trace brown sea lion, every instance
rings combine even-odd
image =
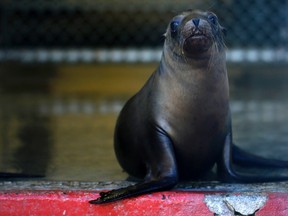
[[[188,10],[173,18],[168,27],[160,65],[140,91],[127,102],[120,114],[116,125],[114,141],[117,159],[124,170],[130,175],[144,180],[143,182],[128,187],[101,193],[98,199],[89,202],[93,204],[109,202],[150,192],[170,189],[180,181],[196,179],[207,173],[216,163],[220,179],[224,181],[240,181],[245,182],[279,180],[287,179],[287,177],[277,177],[254,176],[239,173],[233,168],[232,163],[257,165],[262,166],[288,167],[288,163],[283,161],[264,159],[245,152],[232,144],[232,138],[231,121],[229,105],[229,91],[225,57],[225,47],[223,37],[224,30],[218,22],[217,16],[211,12],[204,12],[197,10]]]

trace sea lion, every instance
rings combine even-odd
[[[168,26],[161,61],[158,68],[151,76],[142,89],[126,103],[119,116],[116,125],[114,139],[114,145],[117,158],[122,168],[131,176],[143,179],[143,182],[128,187],[101,193],[98,199],[90,201],[91,204],[105,203],[150,192],[159,191],[172,188],[180,181],[197,179],[209,171],[216,163],[219,175],[223,181],[240,181],[245,182],[279,180],[287,179],[287,177],[277,177],[253,176],[246,174],[239,174],[234,168],[232,163],[244,164],[263,166],[288,167],[288,163],[283,161],[264,159],[245,152],[232,144],[232,137],[231,120],[229,104],[229,89],[225,58],[224,29],[218,22],[218,18],[214,13],[195,10],[188,10],[173,18]]]

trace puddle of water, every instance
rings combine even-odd
[[[101,181],[124,179],[126,175],[119,166],[115,158],[113,150],[113,131],[118,113],[127,99],[139,89],[156,66],[152,65],[98,65],[42,66],[30,66],[24,65],[17,66],[5,65],[0,73],[1,79],[0,106],[0,171],[33,173],[46,175],[46,179],[55,180],[78,180]],[[256,153],[277,158],[285,158],[288,151],[287,143],[288,139],[288,99],[283,89],[272,88],[259,91],[259,88],[239,88],[232,85],[231,107],[233,118],[233,123],[235,142],[247,149],[253,149]]]

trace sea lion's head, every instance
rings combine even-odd
[[[222,52],[225,46],[223,37],[225,29],[218,23],[218,18],[214,13],[210,12],[205,12],[197,10],[188,10],[174,17],[170,22],[168,26],[167,31],[165,35],[166,39],[165,44],[169,47],[171,52],[176,55],[181,57],[190,58],[202,58],[208,55],[215,54],[215,52]]]

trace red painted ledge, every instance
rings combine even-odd
[[[154,216],[158,215],[173,216],[191,215],[202,216],[214,216],[213,205],[216,209],[221,207],[221,204],[225,204],[228,200],[224,201],[220,200],[229,198],[231,202],[236,199],[243,200],[244,208],[251,204],[249,200],[255,201],[255,198],[264,197],[265,201],[255,212],[254,215],[259,216],[288,216],[288,191],[285,190],[273,192],[249,192],[191,191],[183,190],[179,189],[175,190],[143,195],[138,197],[100,205],[92,205],[87,202],[98,197],[99,190],[86,189],[78,190],[74,189],[70,190],[50,189],[45,190],[33,189],[3,189],[0,184],[0,216],[16,216],[61,215],[99,215],[103,216],[108,215],[112,216],[131,215],[145,215]],[[245,200],[248,196],[249,199]]]
[[[200,193],[174,192],[155,193],[152,195],[146,195],[136,198],[129,199],[117,202],[100,205],[92,205],[88,203],[89,200],[94,199],[98,196],[97,193],[89,192],[73,192],[51,191],[39,191],[35,192],[16,192],[0,193],[0,215],[6,216],[13,215],[29,216],[36,215],[102,215],[100,216],[109,215],[113,216],[124,215],[148,215],[152,216],[165,215],[213,215],[203,201],[204,199],[204,194]]]

